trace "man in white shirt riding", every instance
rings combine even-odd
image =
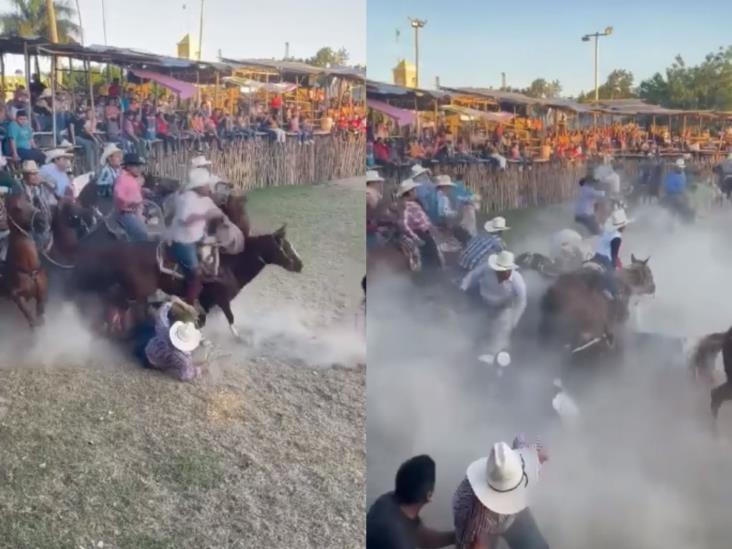
[[[461,286],[462,290],[468,292],[477,285],[479,295],[483,302],[491,310],[490,329],[491,344],[490,352],[494,354],[507,348],[510,342],[511,333],[520,320],[526,308],[527,302],[527,293],[525,281],[518,271],[514,259],[514,254],[505,250],[495,254],[491,254],[483,265],[475,268],[464,278]]]
[[[225,214],[216,206],[211,197],[211,176],[206,169],[196,168],[190,171],[189,179],[175,199],[175,213],[169,230],[169,239],[172,243],[172,251],[176,259],[185,273],[186,283],[185,299],[191,305],[195,304],[202,288],[202,279],[199,267],[198,254],[198,244],[205,238],[208,222],[225,219]]]

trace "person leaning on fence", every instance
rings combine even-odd
[[[420,185],[411,179],[406,179],[400,184],[397,196],[404,201],[403,212],[401,222],[401,226],[406,236],[415,242],[420,248],[423,270],[442,268],[442,262],[436,242],[432,234],[433,229],[429,218],[417,199],[416,189]]]
[[[117,179],[120,175],[122,170],[123,151],[114,143],[108,143],[105,147],[100,160],[102,167],[101,172],[97,180],[97,191],[99,196],[104,197],[111,197],[114,184]]]
[[[114,184],[113,193],[115,208],[119,222],[125,230],[131,242],[145,242],[149,240],[146,224],[142,215],[143,199],[142,185],[143,185],[142,173],[145,163],[136,153],[128,153],[123,157],[122,170]]]
[[[529,496],[538,482],[540,470],[547,457],[540,444],[528,445],[519,435],[511,447],[505,442],[494,443],[489,456],[474,461],[467,467],[466,476],[457,489],[453,498],[453,514],[457,549],[496,549],[500,538],[504,539],[512,549],[548,549],[548,545],[541,533],[529,509]]]
[[[68,172],[71,167],[71,161],[73,158],[73,154],[61,148],[49,150],[46,154],[46,163],[40,170],[40,175],[42,180],[52,185],[56,200],[60,200],[73,197],[73,188],[71,179]]]
[[[436,465],[432,458],[426,455],[420,455],[409,459],[400,466],[396,475],[394,491],[383,494],[373,504],[367,513],[366,538],[366,549],[415,549],[419,547],[440,548],[455,544],[455,532],[442,532],[433,530],[425,526],[419,515],[423,508],[432,500],[436,479]]]

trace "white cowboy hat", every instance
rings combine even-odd
[[[489,265],[494,271],[503,272],[516,270],[518,267],[514,261],[514,254],[506,250],[504,250],[496,254],[491,254],[488,258]]]
[[[217,180],[208,171],[202,168],[195,168],[189,171],[188,181],[184,184],[183,189],[185,191],[191,190],[203,187],[210,187]]]
[[[507,226],[505,218],[499,216],[492,219],[486,222],[484,226],[484,230],[489,233],[493,233],[505,231],[511,228]]]
[[[384,180],[379,174],[376,170],[369,170],[367,171],[366,172],[366,179],[367,183],[372,182],[383,182]]]
[[[615,228],[619,228],[624,227],[633,222],[633,220],[628,218],[626,213],[624,209],[618,209],[613,212],[611,216],[608,220],[609,225]]]
[[[64,139],[58,144],[59,148],[66,149],[66,150],[75,148],[74,147],[74,145],[66,139]]]
[[[53,149],[46,152],[46,163],[50,163],[59,158],[73,158],[73,154],[67,152],[66,150],[58,148],[59,149]]]
[[[525,449],[513,450],[504,441],[494,444],[490,456],[479,459],[468,465],[466,476],[475,495],[482,505],[495,513],[502,515],[513,515],[525,509],[528,505],[528,489],[535,484],[538,478],[539,463],[536,451],[532,449]]]
[[[21,171],[24,173],[38,173],[39,169],[36,162],[33,160],[27,160],[22,163]]]
[[[411,178],[417,177],[419,175],[426,172],[426,173],[430,173],[429,169],[425,168],[420,164],[416,164],[411,167]]]
[[[52,96],[52,90],[49,88],[45,88],[39,96],[39,99],[44,98],[51,98]]]
[[[448,175],[438,175],[435,179],[435,185],[436,187],[447,186],[455,187],[456,186],[452,181],[450,176]]]
[[[199,168],[211,166],[212,162],[202,155],[192,157],[191,162],[191,168]]]
[[[686,167],[685,160],[682,158],[680,158],[675,161],[675,166],[682,169]]]
[[[192,322],[175,321],[171,326],[169,330],[169,337],[172,345],[177,349],[184,352],[191,352],[199,346],[202,337],[201,333]]]
[[[420,184],[415,182],[410,177],[400,183],[397,193],[397,196],[400,197],[412,190],[420,186]]]
[[[100,165],[104,166],[108,158],[114,154],[118,153],[123,155],[123,151],[116,144],[112,143],[108,143],[105,147],[100,160]]]

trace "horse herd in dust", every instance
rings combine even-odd
[[[63,200],[50,211],[51,220],[39,220],[39,209],[22,193],[9,194],[5,200],[9,231],[7,238],[5,260],[0,265],[0,293],[14,302],[32,329],[43,324],[49,294],[76,304],[91,327],[113,338],[126,338],[147,309],[148,300],[159,292],[184,297],[185,285],[181,276],[163,266],[168,260],[161,238],[146,243],[132,243],[121,239],[120,231],[115,229],[113,214],[105,215],[101,211],[112,209],[99,194],[92,180],[75,199]],[[208,312],[216,306],[223,311],[232,333],[238,338],[230,302],[268,265],[277,265],[290,272],[300,273],[304,264],[287,237],[285,225],[271,234],[251,235],[245,195],[230,192],[219,198],[218,205],[245,238],[244,250],[233,254],[222,253],[218,259],[216,276],[204,280],[199,300],[201,309],[198,324],[202,325]],[[174,182],[147,176],[145,184],[162,217],[165,201],[176,189]],[[160,224],[160,219],[148,218],[148,226],[154,234],[152,223]],[[48,238],[38,238],[45,230]]]

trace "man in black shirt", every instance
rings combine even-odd
[[[435,463],[428,455],[421,455],[412,458],[401,465],[396,475],[395,490],[382,495],[372,504],[367,516],[367,532],[366,549],[413,549],[420,548],[435,549],[455,544],[455,532],[440,532],[429,529],[424,525],[419,517],[420,510],[431,501],[436,479]]]

